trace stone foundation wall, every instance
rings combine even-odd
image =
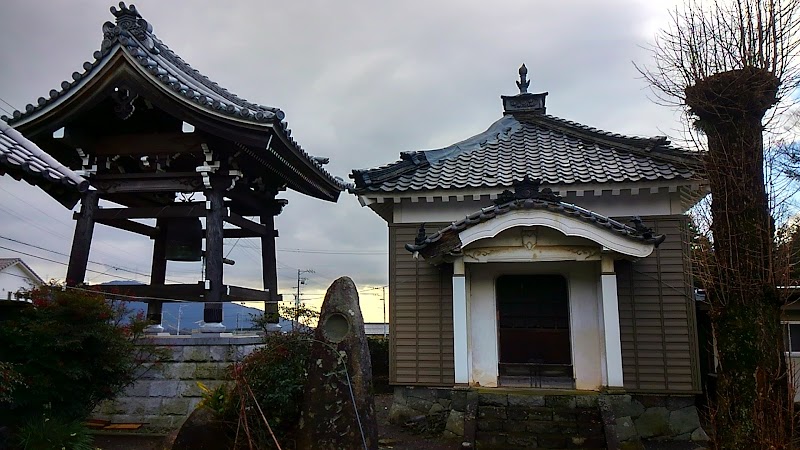
[[[115,399],[99,405],[92,417],[96,419],[109,420],[114,423],[145,423],[144,429],[155,431],[164,431],[178,428],[201,400],[201,391],[196,382],[200,382],[212,389],[223,383],[226,368],[232,363],[240,360],[263,343],[263,338],[255,336],[227,336],[223,334],[210,336],[199,335],[187,336],[160,336],[152,338],[157,346],[165,351],[167,358],[162,363],[146,365],[140,378],[132,385],[127,388]]]
[[[419,424],[424,424],[425,431],[441,432],[443,436],[455,439],[465,439],[465,416],[469,402],[477,406],[475,425],[475,437],[477,448],[605,448],[607,433],[611,433],[623,449],[642,449],[642,440],[670,440],[704,442],[709,439],[703,431],[693,397],[635,396],[624,394],[604,394],[586,391],[555,391],[523,389],[462,389],[414,387],[395,387],[394,398],[390,413],[390,422],[419,428]],[[608,418],[611,425],[606,427],[602,422]]]
[[[637,395],[618,394],[614,395],[601,395],[600,406],[610,409],[615,420],[615,435],[624,448],[639,448],[642,440],[691,441],[701,443],[708,442],[708,437],[701,425],[699,414],[693,396],[683,396]]]

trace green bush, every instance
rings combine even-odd
[[[203,405],[217,412],[219,417],[229,425],[230,434],[238,441],[235,448],[275,448],[273,438],[264,422],[265,417],[280,444],[285,448],[293,448],[291,442],[301,415],[305,383],[307,378],[307,368],[313,337],[313,329],[303,326],[285,333],[266,333],[263,347],[255,350],[241,361],[229,367],[230,383],[217,389],[205,391]],[[281,312],[284,317],[298,318],[303,325],[315,323],[320,314],[301,305],[300,309],[283,307]],[[266,317],[254,318],[256,325],[266,331],[271,325]]]
[[[373,393],[388,393],[393,392],[389,383],[389,339],[379,338],[369,338],[368,343],[370,354],[372,370]]]
[[[112,398],[122,389],[134,381],[136,370],[144,360],[153,356],[153,348],[134,344],[134,340],[140,336],[145,325],[141,317],[130,318],[123,304],[107,301],[104,294],[91,291],[64,288],[54,284],[38,288],[28,293],[33,302],[32,306],[19,309],[9,315],[0,327],[0,361],[4,362],[0,370],[0,391],[7,394],[0,397],[0,424],[13,427],[29,427],[47,414],[53,424],[85,420],[99,402]],[[6,381],[5,373],[15,373],[24,384]]]
[[[307,367],[311,344],[311,336],[304,332],[270,334],[265,337],[265,346],[254,351],[241,362],[231,366],[231,377],[234,382],[229,393],[230,399],[223,417],[230,423],[236,423],[241,430],[245,425],[249,432],[249,438],[256,448],[273,448],[273,440],[261,416],[262,411],[279,442],[291,440],[300,418],[303,402],[304,388],[307,377]]]
[[[13,399],[14,392],[18,389],[26,386],[22,376],[15,368],[19,366],[19,364],[12,364],[4,361],[0,361],[0,406],[9,405]]]
[[[30,419],[18,427],[13,443],[17,448],[27,450],[51,450],[55,449],[70,450],[94,450],[92,443],[92,437],[80,421],[69,421],[56,417],[50,418],[42,416]]]

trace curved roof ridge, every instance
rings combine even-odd
[[[153,27],[141,15],[134,5],[126,6],[123,1],[119,3],[120,9],[111,6],[111,12],[116,18],[116,24],[108,21],[102,25],[103,37],[100,49],[93,53],[94,61],[82,63],[83,72],[73,72],[71,81],[62,81],[60,90],[53,89],[49,93],[49,98],[39,97],[36,104],[27,104],[24,111],[14,110],[12,117],[2,116],[2,120],[14,124],[44,109],[72,91],[81,81],[93,75],[98,67],[120,46],[129,56],[169,89],[192,101],[205,109],[257,123],[281,121],[285,118],[285,113],[278,108],[256,104],[237,96],[202,74],[183,60],[153,33]],[[191,79],[193,86],[187,85],[184,75]]]
[[[500,119],[491,124],[487,130],[471,137],[449,146],[437,149],[426,150],[420,151],[425,154],[425,158],[429,164],[433,164],[441,160],[447,159],[472,152],[488,144],[494,144],[507,139],[513,134],[520,130],[522,125],[517,119],[510,115],[505,115]]]
[[[252,124],[262,125],[276,130],[291,152],[295,153],[303,163],[317,171],[323,179],[319,183],[331,185],[323,188],[317,185],[317,189],[342,191],[348,187],[347,183],[325,170],[317,159],[304,150],[292,136],[283,111],[276,107],[266,106],[250,102],[232,93],[207,77],[191,66],[173,51],[154,34],[152,25],[144,19],[134,5],[127,6],[121,1],[118,9],[112,6],[110,10],[117,22],[106,21],[102,26],[103,36],[100,49],[93,53],[94,61],[82,63],[83,72],[73,72],[71,81],[62,81],[60,90],[52,89],[48,98],[40,97],[35,104],[27,104],[24,111],[14,110],[12,117],[2,116],[2,120],[11,124],[18,124],[56,105],[59,101],[75,92],[116,54],[121,51],[129,61],[143,71],[145,76],[174,96],[190,103],[202,110]]]
[[[505,115],[493,123],[484,131],[454,144],[436,149],[400,152],[400,160],[377,167],[366,169],[354,169],[350,175],[355,181],[355,187],[359,188],[411,172],[422,166],[428,166],[435,163],[470,153],[487,145],[494,144],[507,140],[514,134],[522,129],[522,125],[517,119],[510,115]]]
[[[653,142],[668,146],[670,140],[665,136],[652,136],[630,135],[612,132],[594,127],[570,120],[547,114],[541,114],[536,116],[574,128],[594,134],[611,138],[636,142]]]

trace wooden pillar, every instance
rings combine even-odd
[[[262,262],[263,284],[264,289],[269,290],[269,302],[265,302],[265,315],[271,323],[276,323],[279,321],[278,316],[278,307],[277,303],[280,299],[278,292],[276,250],[275,238],[278,236],[278,231],[274,229],[274,215],[260,215],[260,223],[270,230],[275,230],[272,235],[261,237],[261,250]]]
[[[88,261],[94,226],[94,215],[98,208],[99,196],[97,190],[89,190],[83,195],[80,212],[76,214],[77,218],[67,272],[66,280],[67,286],[74,286],[84,283]]]
[[[225,213],[224,196],[224,187],[214,183],[211,189],[204,191],[207,200],[206,213],[205,270],[205,293],[204,322],[206,322],[202,330],[208,332],[220,332],[226,330],[222,323],[223,269],[223,225]]]
[[[157,219],[157,226],[159,229],[159,233],[154,239],[150,285],[161,285],[165,284],[167,263],[166,256],[166,237],[164,232],[165,228],[165,221],[162,219]],[[163,302],[150,300],[147,306],[147,319],[150,324],[156,325],[160,325],[162,320],[162,312]]]

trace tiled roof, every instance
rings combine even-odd
[[[525,179],[521,183],[517,183],[517,193],[513,193],[507,190],[500,194],[494,205],[484,208],[457,221],[429,236],[418,235],[413,244],[406,244],[405,248],[411,252],[421,251],[448,236],[459,233],[468,228],[515,210],[534,209],[545,210],[576,218],[629,239],[659,246],[665,239],[666,235],[654,235],[652,230],[644,226],[639,218],[632,219],[633,227],[572,204],[563,202],[558,194],[545,189],[541,192],[538,191],[538,183],[531,183]],[[451,239],[449,251],[460,251],[460,241],[457,246]],[[422,227],[421,233],[425,231]]]
[[[166,87],[177,95],[181,96],[210,111],[254,122],[270,122],[275,119],[282,120],[285,115],[280,109],[248,102],[229,92],[197,71],[185,62],[153,34],[153,28],[140,14],[134,5],[127,6],[120,1],[120,9],[111,6],[111,12],[116,18],[116,23],[107,22],[102,26],[104,38],[100,50],[93,52],[94,61],[83,62],[83,72],[74,72],[70,80],[61,82],[60,90],[50,90],[48,98],[40,97],[36,104],[28,104],[24,112],[14,111],[11,118],[3,116],[3,120],[13,124],[55,102],[60,98],[68,94],[85,79],[91,77],[116,49],[121,48]]]
[[[14,265],[18,264],[22,266],[39,284],[43,284],[44,282],[22,259],[18,258],[0,258],[0,272]]]
[[[64,187],[69,190],[73,190],[77,193],[86,191],[89,187],[89,182],[58,161],[14,129],[0,121],[0,174],[8,173],[15,178],[22,178],[33,184],[42,186],[47,192],[53,192],[48,187]]]
[[[14,124],[50,107],[64,97],[69,96],[88,79],[94,76],[105,63],[120,49],[146,71],[169,92],[204,110],[239,120],[256,124],[272,124],[284,134],[295,150],[306,159],[329,181],[343,190],[348,184],[332,175],[323,168],[319,158],[312,157],[292,138],[288,123],[284,121],[285,113],[278,108],[251,103],[229,92],[189,65],[153,34],[153,28],[140,14],[134,5],[127,6],[121,1],[118,9],[112,6],[111,11],[116,18],[116,23],[107,22],[102,26],[104,38],[100,50],[93,52],[94,61],[83,62],[83,72],[74,72],[70,80],[62,82],[59,90],[51,90],[48,97],[40,97],[35,104],[27,104],[24,111],[14,111],[12,117],[2,116],[3,121]]]
[[[17,258],[0,258],[0,271],[4,270],[14,264],[21,261],[21,259]]]
[[[565,185],[583,183],[635,182],[657,180],[691,179],[698,159],[696,155],[672,147],[665,137],[648,138],[627,136],[610,133],[544,114],[507,114],[484,132],[466,140],[442,149],[401,153],[401,160],[378,168],[352,171],[357,193],[377,192],[420,191],[438,189],[509,187],[527,177],[549,185]]]

